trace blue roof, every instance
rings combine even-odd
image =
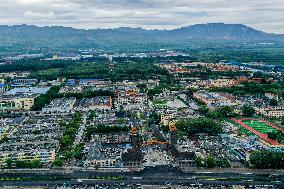
[[[6,94],[21,93],[28,93],[39,94],[43,94],[47,93],[47,91],[51,88],[49,87],[30,87],[28,88],[15,88],[10,90],[6,92]]]

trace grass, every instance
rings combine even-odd
[[[242,122],[255,130],[260,132],[264,134],[268,134],[266,133],[270,132],[279,131],[274,128],[260,121],[256,120],[243,120]]]
[[[240,129],[241,133],[242,133],[248,136],[255,135],[240,125],[236,123],[228,118],[226,118],[225,121],[231,124],[232,124]]]
[[[159,99],[155,99],[157,100],[153,100],[153,105],[158,108],[163,108],[167,107],[167,101],[165,100]]]

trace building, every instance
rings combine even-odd
[[[6,90],[5,80],[4,79],[0,79],[0,95],[4,93]]]
[[[42,110],[43,113],[48,113],[57,112],[66,113],[71,112],[76,101],[76,98],[72,97],[73,98],[64,98],[56,99],[52,100],[49,104],[45,106]]]
[[[235,85],[235,84],[234,80],[230,79],[218,79],[214,80],[210,80],[210,84],[209,87],[212,88],[216,88],[227,87],[231,87]]]
[[[59,93],[82,93],[83,92],[83,88],[80,86],[66,86],[62,88],[59,90]]]
[[[104,144],[100,142],[95,142],[90,144],[87,148],[88,154],[87,160],[85,162],[85,166],[91,167],[104,168],[112,168],[121,167],[121,156],[123,152],[130,148],[130,144]]]
[[[0,96],[0,110],[5,111],[5,110],[9,111],[18,110],[30,110],[34,104],[34,101],[37,96],[38,95],[4,95]]]
[[[143,152],[142,154],[141,150],[134,148],[135,149],[131,149],[124,153],[123,153],[121,157],[122,161],[123,167],[138,168],[142,168],[143,166]]]
[[[139,148],[140,146],[140,138],[139,136],[137,127],[132,127],[131,130],[131,144],[133,148]]]
[[[195,153],[193,152],[177,152],[177,154],[175,156],[176,165],[179,167],[183,167],[194,166],[195,164]]]
[[[92,141],[97,142],[105,143],[109,144],[124,143],[130,143],[131,141],[130,134],[127,132],[123,132],[125,133],[107,133],[101,134],[103,133],[97,133],[93,134],[92,139]]]
[[[135,91],[127,91],[125,92],[121,92],[118,94],[117,103],[120,105],[126,105],[124,106],[131,105],[142,105],[147,103],[148,102],[148,98],[146,94],[134,92]]]
[[[171,146],[173,147],[177,145],[177,132],[176,125],[175,124],[171,124],[169,127],[170,131],[170,136]]]
[[[202,91],[198,92],[195,92],[193,95],[194,98],[204,103],[210,108],[225,106],[232,106],[237,105],[236,99],[232,95],[224,94],[226,93],[209,92]]]
[[[19,88],[14,88],[4,93],[4,95],[36,95],[45,94],[49,91],[50,87],[23,87]]]
[[[172,113],[162,113],[160,117],[160,123],[165,126],[169,126],[170,122],[175,119],[179,117],[178,114],[179,113],[174,112]]]
[[[265,96],[269,99],[274,99],[279,100],[279,99],[278,95],[277,95],[270,93],[265,93]]]
[[[101,110],[109,110],[109,112],[112,108],[112,97],[110,96],[97,96],[99,97],[90,98],[86,98],[82,100],[79,104],[77,108],[77,110],[84,111]]]
[[[13,87],[17,87],[30,86],[34,85],[39,81],[36,79],[15,79],[14,81],[13,79],[11,86]]]
[[[0,153],[0,164],[3,165],[7,159],[10,159],[14,161],[28,161],[39,160],[44,164],[53,162],[54,161],[56,156],[55,149],[47,150],[42,149],[40,150],[30,150],[12,151],[5,151]]]
[[[0,83],[0,94],[2,94],[6,92],[6,88],[7,88],[5,84],[4,83]]]
[[[276,118],[284,117],[284,106],[270,106],[266,107],[255,107],[255,109],[257,113],[267,117]]]

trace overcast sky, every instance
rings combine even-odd
[[[284,0],[0,0],[0,24],[10,25],[21,24],[32,24],[41,26],[48,25],[56,25],[69,26],[79,28],[110,28],[123,26],[165,29],[177,28],[177,27],[201,23],[211,23],[215,22],[234,23],[241,23],[267,32],[284,33]]]

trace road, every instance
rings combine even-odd
[[[124,184],[129,185],[141,184],[154,185],[164,185],[168,183],[175,185],[181,184],[185,185],[194,184],[201,184],[217,186],[224,185],[274,185],[280,188],[284,182],[284,174],[282,170],[276,174],[271,175],[275,171],[272,171],[268,174],[260,171],[257,173],[252,174],[248,173],[226,172],[222,173],[213,171],[209,172],[190,172],[186,173],[167,166],[160,166],[153,168],[147,168],[139,172],[107,172],[109,173],[94,170],[90,171],[91,170],[57,170],[33,171],[33,173],[25,171],[18,171],[17,173],[7,172],[0,172],[0,185],[21,186],[39,186],[71,184],[81,184],[83,183],[89,185],[103,184],[112,185],[120,185]],[[80,182],[77,182],[79,178]]]
[[[81,124],[77,135],[76,136],[75,140],[74,141],[74,146],[78,144],[82,141],[82,137],[85,129],[86,128],[87,116],[88,115],[84,114],[82,116],[83,121],[82,119],[82,124]]]

